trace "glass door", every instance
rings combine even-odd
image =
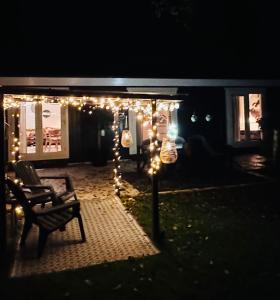
[[[22,102],[17,112],[11,109],[8,113],[9,133],[9,153],[11,153],[12,144],[12,140],[15,133],[15,113],[19,114],[19,137],[20,145],[19,149],[22,160],[39,160],[56,159],[69,158],[68,125],[68,109],[62,106],[58,103],[49,103],[37,104],[30,102]]]

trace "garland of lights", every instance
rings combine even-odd
[[[87,111],[91,114],[93,114],[89,112],[97,108],[105,109],[109,110],[118,107],[119,109],[133,111],[140,114],[145,115],[151,115],[152,110],[151,103],[150,99],[136,99],[124,98],[116,97],[118,98],[107,97],[109,98],[101,97],[85,97],[87,96],[79,97],[47,96],[30,95],[26,95],[4,94],[4,109],[15,108],[19,108],[22,101],[23,102],[34,102],[35,104],[50,103],[58,103],[62,106],[66,106],[70,105],[77,108],[77,109],[85,112]],[[179,108],[179,102],[176,100],[157,100],[158,104],[157,107],[158,111],[172,111]]]
[[[19,113],[15,113],[17,114],[12,114],[12,117],[14,117],[15,123],[15,129],[12,133],[13,137],[12,144],[11,149],[12,147],[11,154],[12,158],[11,161],[12,163],[16,163],[17,161],[21,159],[21,156],[19,152],[20,150],[20,146],[19,133],[20,129],[19,120],[20,116]]]
[[[157,125],[158,112],[163,111],[172,111],[179,108],[179,101],[175,100],[163,100],[137,99],[122,98],[88,97],[87,96],[77,97],[49,96],[4,94],[4,109],[15,109],[19,108],[22,102],[33,102],[34,104],[53,103],[58,103],[62,106],[71,106],[76,107],[79,111],[86,112],[92,116],[94,110],[98,108],[112,111],[114,116],[114,120],[112,128],[114,132],[114,145],[113,149],[114,155],[114,187],[115,191],[119,196],[121,185],[120,160],[121,158],[119,148],[119,110],[135,111],[137,118],[145,126],[152,120],[152,129],[150,133],[150,153],[151,157],[148,172],[149,175],[157,175],[161,165],[160,155],[159,157],[160,149],[158,139]],[[11,162],[14,163],[20,159],[21,157],[19,152],[20,148],[19,129],[19,113],[11,115],[13,116],[18,127],[12,133],[13,137],[12,150],[11,149],[12,158]],[[15,179],[15,182],[20,183],[19,179]]]
[[[114,143],[113,150],[114,156],[113,160],[114,164],[114,171],[113,169],[114,175],[114,186],[115,192],[118,196],[120,194],[121,182],[120,163],[121,155],[120,157],[119,146],[119,112],[118,108],[115,108],[113,112],[114,116],[114,120],[113,123],[112,128],[114,132],[114,140],[113,138]]]
[[[152,102],[153,113],[152,120],[152,129],[150,133],[150,144],[149,148],[150,152],[150,165],[148,171],[149,175],[156,175],[158,172],[160,168],[161,164],[160,156],[159,155],[160,149],[158,141],[158,137],[159,135],[157,131],[157,125],[158,127],[157,121],[158,117],[158,113],[156,110],[156,102],[154,99]]]
[[[20,137],[19,139],[20,133],[20,126],[19,122],[20,116],[19,112],[15,112],[17,113],[12,114],[12,118],[13,117],[15,122],[14,123],[15,127],[13,132],[12,130],[13,141],[12,139],[12,144],[11,149],[12,147],[11,154],[12,158],[11,161],[12,165],[21,159],[20,150]],[[21,206],[16,206],[15,211],[17,216],[22,216],[23,211]],[[16,177],[13,181],[14,181],[14,183],[19,185],[23,185],[23,183],[20,179]]]

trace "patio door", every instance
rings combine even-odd
[[[239,147],[246,146],[256,146],[262,141],[263,137],[263,133],[261,128],[261,124],[263,113],[264,91],[253,89],[228,89],[226,92],[226,106],[227,128],[227,140],[229,144]]]
[[[11,157],[12,142],[15,132],[15,115],[19,114],[18,126],[19,124],[19,140],[20,142],[19,151],[23,160],[38,160],[61,159],[69,158],[68,122],[68,110],[66,107],[62,107],[59,103],[49,103],[35,104],[31,102],[22,102],[20,106],[16,111],[12,109],[8,111],[9,135],[9,140],[8,144],[9,148],[9,154]]]

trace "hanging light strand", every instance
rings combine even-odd
[[[151,103],[150,99],[135,99],[115,97],[100,97],[78,96],[56,96],[34,95],[6,94],[4,96],[4,109],[15,108],[19,108],[22,102],[31,102],[35,104],[52,103],[58,103],[62,106],[67,106],[69,105],[75,107],[79,110],[87,112],[92,111],[97,108],[106,109],[112,109],[116,106],[123,110],[127,110],[132,111],[145,115],[151,115],[152,111]],[[172,111],[179,108],[179,100],[161,100],[157,100],[158,104],[158,111]]]
[[[114,132],[114,137],[113,141],[114,141],[113,151],[114,159],[113,157],[114,167],[114,171],[113,169],[114,177],[114,185],[115,193],[120,196],[121,181],[120,162],[120,158],[121,160],[119,145],[120,141],[119,132],[119,108],[115,106],[113,111],[114,119],[113,123],[112,128]]]
[[[18,108],[16,108],[14,114],[13,113],[14,121],[14,130],[12,133],[12,137],[11,156],[11,163],[13,164],[20,160],[21,159],[20,150],[20,126],[19,119],[20,121],[20,116]],[[14,183],[15,183],[19,185],[23,185],[23,184],[22,180],[16,177],[14,179]]]
[[[148,174],[151,175],[156,175],[158,172],[160,168],[161,164],[160,155],[159,157],[160,149],[158,141],[158,135],[157,128],[158,124],[157,123],[158,117],[158,113],[156,110],[156,105],[157,105],[155,100],[152,100],[152,113],[153,111],[152,120],[152,129],[150,133],[150,160],[150,165],[148,170]]]
[[[19,139],[20,133],[20,126],[19,122],[20,116],[18,110],[16,109],[15,113],[11,115],[14,117],[14,125],[15,127],[13,132],[12,130],[12,136],[11,155],[11,162],[14,163],[21,159],[20,150],[20,137]]]

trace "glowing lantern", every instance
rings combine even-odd
[[[133,142],[132,136],[130,131],[128,129],[124,129],[122,132],[121,145],[126,148],[128,148],[132,146]]]
[[[124,148],[128,148],[132,146],[133,142],[133,140],[132,135],[130,131],[127,127],[127,118],[126,116],[125,128],[127,128],[122,131],[121,144]]]
[[[170,164],[175,163],[178,157],[178,155],[176,147],[175,139],[172,139],[164,138],[162,144],[161,148],[160,157],[161,161],[166,164]]]
[[[167,134],[168,138],[172,140],[175,140],[178,135],[178,128],[176,124],[170,124],[168,127]]]
[[[194,112],[192,116],[191,117],[191,121],[194,122],[192,123],[197,122],[198,118],[196,114]]]

